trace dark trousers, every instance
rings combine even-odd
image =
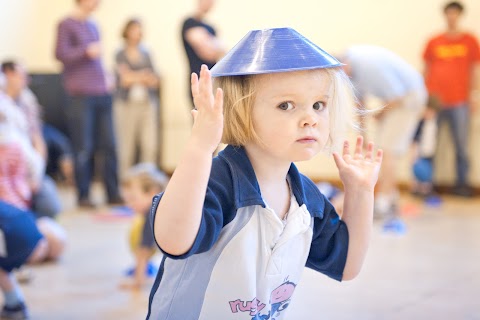
[[[99,152],[103,159],[103,179],[109,202],[119,198],[117,170],[116,142],[114,132],[112,108],[112,95],[104,95],[102,96],[77,96],[69,97],[69,104],[67,114],[68,123],[74,156],[76,185],[79,199],[85,199],[89,197],[90,188],[93,172],[93,157],[95,152]]]
[[[72,147],[70,139],[54,126],[46,124],[43,124],[42,131],[45,142],[47,146],[48,152],[48,160],[46,168],[46,173],[53,177],[60,173],[60,161],[64,158],[69,157],[73,157]]]
[[[467,104],[463,104],[452,108],[445,108],[440,111],[438,115],[438,125],[440,129],[442,122],[447,122],[449,127],[456,153],[456,173],[457,177],[456,184],[460,187],[467,185],[469,162],[467,154],[469,121],[469,110]]]

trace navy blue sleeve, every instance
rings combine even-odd
[[[323,215],[314,215],[313,238],[306,266],[312,269],[322,273],[336,280],[341,281],[342,279],[348,251],[349,236],[347,227],[345,223],[341,221],[333,206],[324,195],[318,192],[324,201]]]
[[[196,27],[201,27],[202,25],[201,23],[196,20],[192,18],[188,18],[184,23],[182,28],[183,30],[183,32],[185,32],[189,29]]]
[[[223,227],[233,220],[235,212],[233,193],[233,185],[230,171],[227,164],[218,157],[213,160],[212,169],[209,182],[207,187],[201,222],[196,238],[191,248],[185,254],[178,256],[172,255],[164,251],[158,246],[165,255],[173,259],[184,259],[194,254],[202,253],[208,251],[216,242]],[[151,212],[152,225],[153,225],[157,208],[163,194],[155,196]]]

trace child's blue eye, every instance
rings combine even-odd
[[[318,101],[313,104],[314,111],[315,110],[322,111],[326,106],[326,104],[324,102]]]
[[[293,109],[294,106],[293,106],[292,102],[282,102],[282,103],[278,105],[278,109],[279,108],[282,110],[289,110]]]

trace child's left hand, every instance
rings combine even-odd
[[[383,156],[383,151],[378,149],[374,158],[374,146],[371,141],[367,146],[367,150],[365,156],[363,153],[363,137],[358,135],[356,143],[355,151],[353,155],[350,154],[349,145],[348,141],[344,141],[343,154],[341,157],[336,151],[333,154],[336,165],[339,170],[339,174],[345,188],[346,189],[373,191],[378,178]]]

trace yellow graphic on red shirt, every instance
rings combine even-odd
[[[440,45],[435,48],[435,54],[438,58],[442,59],[459,58],[466,57],[468,53],[468,47],[462,44],[455,44],[453,45]]]

